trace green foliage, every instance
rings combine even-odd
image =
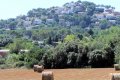
[[[120,62],[120,43],[118,43],[115,48],[115,62],[118,63]]]
[[[4,58],[0,58],[0,65],[5,64],[5,59]]]
[[[103,29],[108,29],[106,28],[110,27],[110,23],[106,20],[103,20],[101,21],[100,22],[100,28]]]
[[[67,63],[68,67],[71,67],[72,68],[76,66],[75,64],[76,62],[77,57],[77,53],[73,52],[69,52],[68,57]]]
[[[70,34],[72,35],[67,35],[64,40],[66,42],[74,41],[76,37],[75,36],[75,35]]]
[[[28,68],[33,68],[33,64],[34,65],[39,63],[39,61],[35,59],[31,59],[30,61],[26,62],[25,61],[25,66]]]
[[[24,40],[20,39],[16,39],[15,41],[14,39],[14,42],[8,45],[9,50],[10,48],[11,53],[15,53],[18,54],[19,53],[21,49],[31,49],[34,45],[29,41],[22,39]]]
[[[9,54],[6,59],[5,64],[8,65],[13,68],[15,63],[19,61],[19,57],[18,59],[19,55],[15,54]]]
[[[105,63],[106,65],[105,56],[105,52],[104,52],[101,50],[96,50],[92,51],[89,55],[89,64],[93,67],[102,67],[106,66]]]
[[[17,66],[17,68],[21,67],[25,65],[25,62],[21,61],[17,61],[19,62],[15,62],[13,66],[14,66],[15,69]]]
[[[19,61],[19,57],[18,59],[19,55],[15,54],[10,54],[7,56],[6,63],[9,64],[15,64],[13,63]]]
[[[44,55],[45,51],[44,49],[40,49],[39,47],[33,47],[28,54],[25,55],[29,57],[29,58],[33,58],[34,60],[34,58],[40,61],[41,60],[43,55]]]

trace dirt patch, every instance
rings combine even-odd
[[[120,71],[116,71],[112,68],[96,68],[98,69],[93,68],[95,69],[54,69],[44,70],[47,71],[53,71],[55,80],[110,80],[110,75],[108,74],[112,73],[116,73],[120,72]],[[42,80],[41,77],[41,73],[34,72],[33,70],[21,69],[7,69],[5,70],[0,70],[0,80]]]

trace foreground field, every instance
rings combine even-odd
[[[99,68],[97,69],[56,69],[44,70],[47,71],[53,71],[55,79],[56,80],[110,80],[110,78],[109,74],[112,73],[116,73],[120,72],[120,71],[114,71],[114,69],[112,68]],[[8,69],[4,70],[0,70],[0,80],[42,80],[41,78],[41,74],[39,73],[34,72],[33,70],[21,69]]]

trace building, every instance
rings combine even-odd
[[[43,22],[42,21],[41,19],[36,19],[38,18],[34,19],[33,24],[34,25],[39,25]]]
[[[10,51],[10,50],[5,49],[7,50],[0,50],[0,55],[1,57],[5,57]]]
[[[95,16],[98,20],[102,20],[106,19],[106,16],[103,14],[94,14],[94,18]]]
[[[30,51],[26,49],[22,49],[19,51],[19,55],[21,53],[26,53]]]

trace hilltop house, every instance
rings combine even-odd
[[[94,18],[95,16],[98,20],[102,20],[106,18],[104,14],[94,14]]]
[[[32,24],[35,25],[39,25],[43,22],[41,21],[43,20],[36,18],[34,19]]]

